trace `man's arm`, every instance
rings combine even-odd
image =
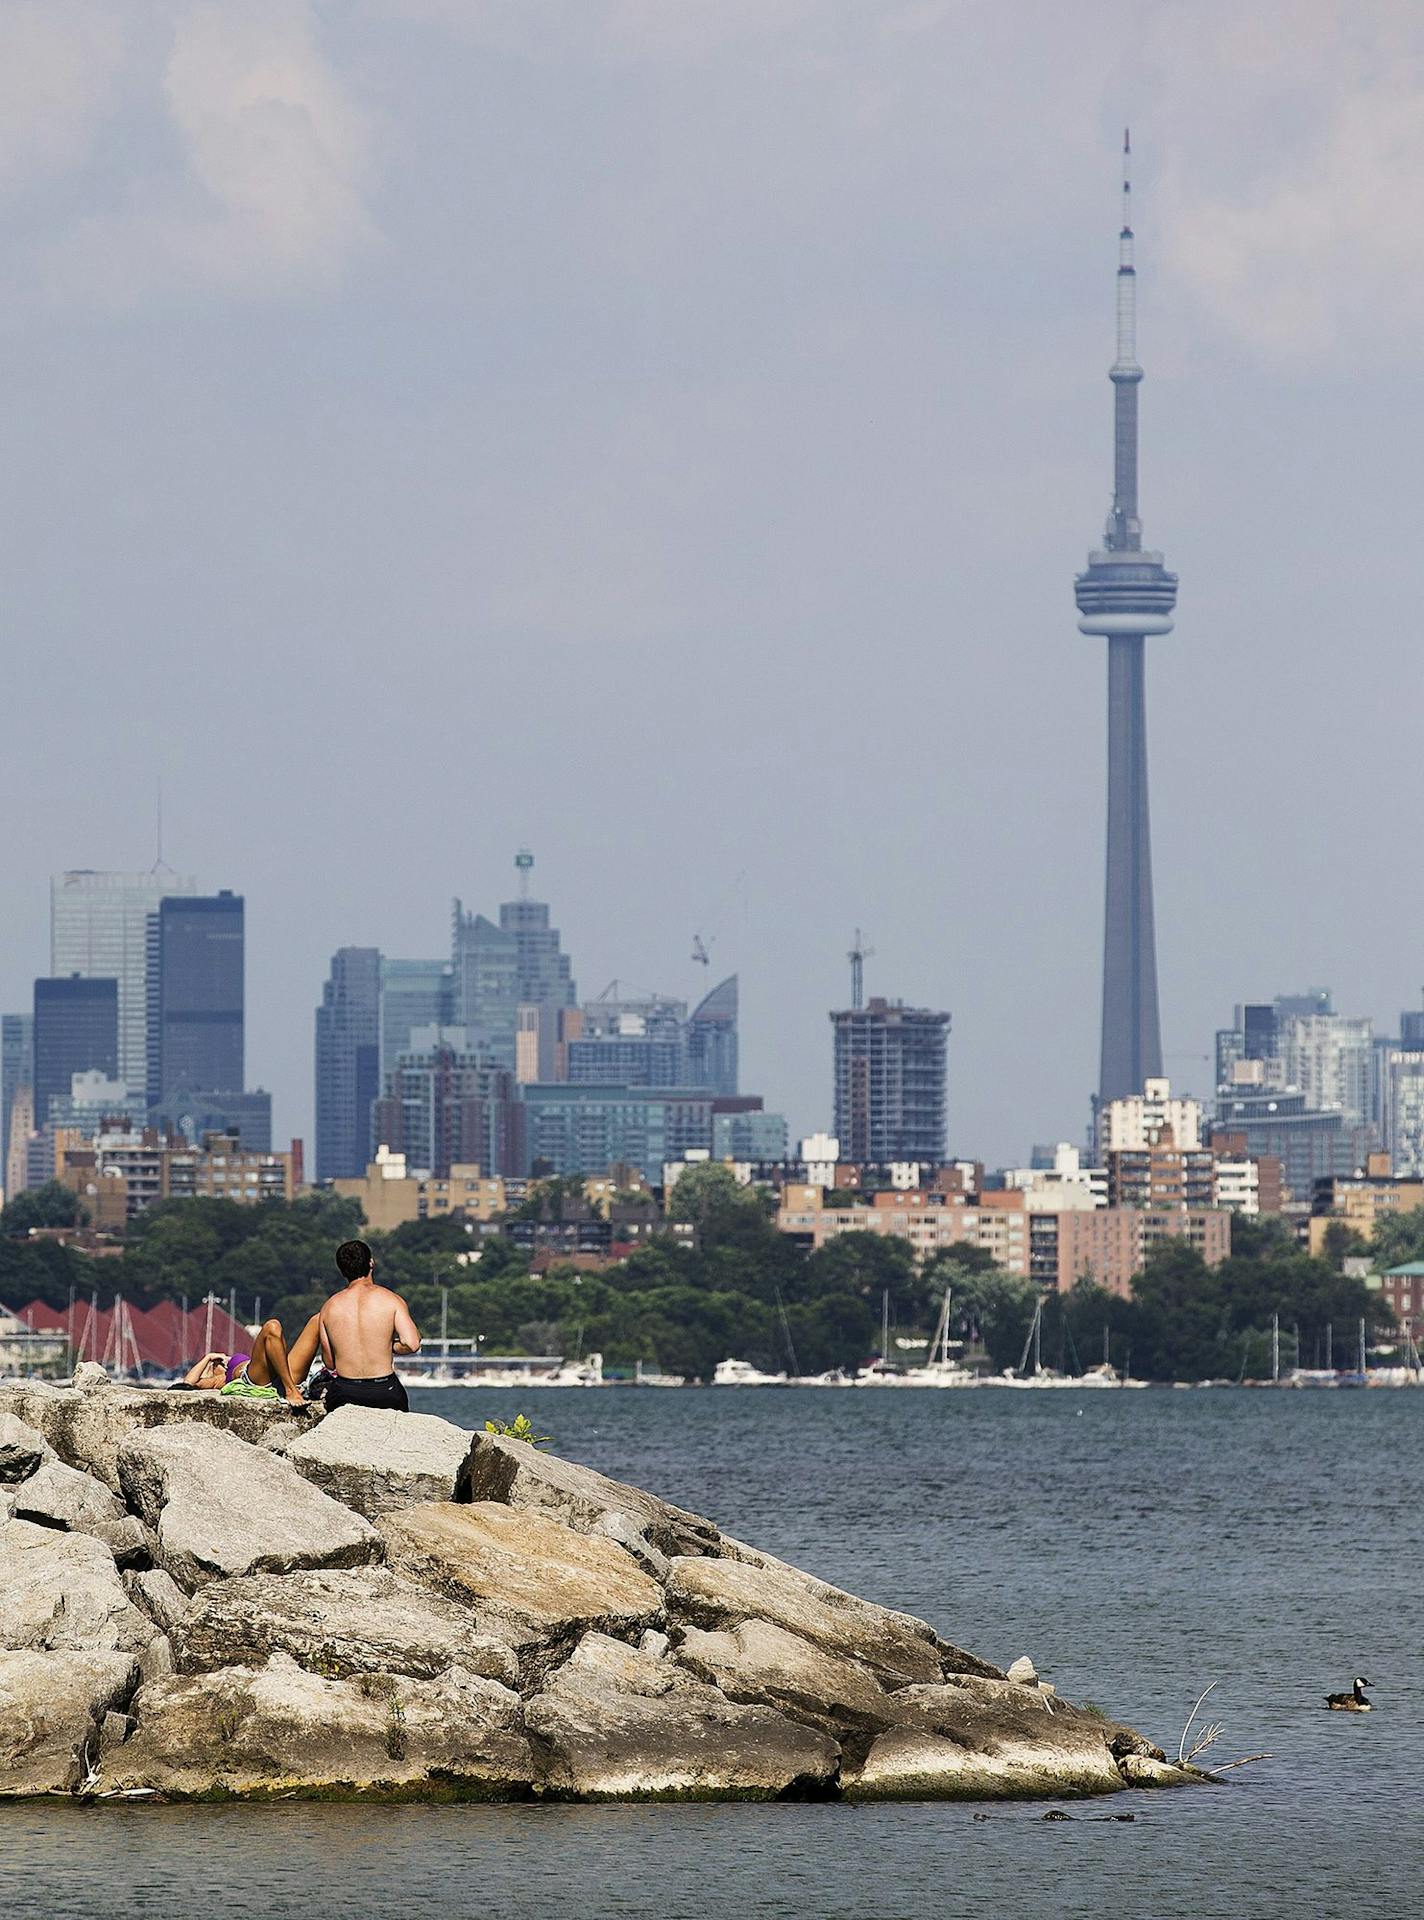
[[[396,1294],[395,1299],[394,1328],[395,1337],[393,1348],[395,1353],[415,1354],[420,1350],[421,1342],[419,1333],[403,1297]]]

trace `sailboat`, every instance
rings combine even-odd
[[[952,1288],[946,1287],[928,1357],[923,1364],[906,1369],[900,1379],[905,1386],[942,1388],[974,1386],[977,1378],[950,1351],[951,1346],[960,1347],[963,1343],[950,1341]]]

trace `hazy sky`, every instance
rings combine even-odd
[[[1424,982],[1419,643],[1424,12],[1414,0],[1157,0],[227,0],[0,0],[0,610],[6,647],[3,1005],[22,1008],[47,960],[47,876],[64,866],[148,866],[160,774],[171,865],[248,896],[248,1081],[274,1089],[277,1131],[310,1134],[312,1011],[334,947],[367,942],[402,956],[445,951],[452,894],[492,912],[526,842],[587,996],[614,978],[693,996],[692,933],[743,980],[743,1079],[802,1130],[830,1119],[828,1007],[848,999],[847,944],[858,923],[874,947],[869,989],[951,1008],[951,1148],[1000,1161],[1082,1128],[1096,1068],[1102,895],[1104,643],[1077,635],[1071,585],[1108,506],[1116,149],[1127,118],[1138,150],[1145,532],[1181,576],[1177,632],[1150,647],[1149,708],[1164,1041],[1173,1077],[1205,1091],[1212,1031],[1237,999],[1329,983],[1341,1008],[1391,1021]]]

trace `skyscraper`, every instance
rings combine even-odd
[[[44,978],[35,980],[33,1025],[35,1122],[41,1129],[47,1121],[51,1099],[69,1097],[74,1074],[97,1070],[111,1080],[117,1079],[119,1038],[117,982],[112,978],[87,978],[74,974],[66,978]]]
[[[16,1094],[21,1087],[33,1088],[33,1014],[7,1014],[0,1017],[0,1170],[8,1166],[12,1110]]]
[[[454,1022],[483,1036],[491,1059],[513,1071],[520,1067],[526,1078],[549,1081],[555,1078],[561,1040],[565,1039],[562,1016],[578,1004],[570,958],[562,952],[559,931],[551,926],[549,905],[529,898],[528,887],[534,856],[522,850],[515,862],[519,875],[519,898],[501,905],[498,927],[482,915],[465,913],[457,899],[453,914]],[[537,1052],[536,1070],[530,1075],[519,1059],[521,1026],[532,1042],[529,1052]],[[521,1021],[520,1008],[537,1009],[534,1019]]]
[[[163,898],[150,927],[148,1100],[155,1107],[179,1090],[236,1092],[244,1087],[244,898],[225,890],[216,895]]]
[[[884,1165],[897,1161],[942,1164],[946,1147],[946,1058],[950,1013],[906,1006],[901,1002],[872,997],[867,1006],[834,1012],[835,1129],[843,1157],[859,1164]]]
[[[371,1108],[379,1093],[381,955],[376,948],[344,947],[334,954],[322,1001],[315,1014],[315,1173],[317,1181],[362,1176],[371,1156]]]
[[[110,978],[117,982],[119,1068],[116,1077],[142,1101],[148,1076],[149,919],[165,897],[196,894],[196,881],[163,870],[144,873],[71,870],[51,878],[51,976],[60,977]]]
[[[685,1084],[709,1087],[718,1095],[734,1096],[738,1090],[738,1038],[739,980],[734,973],[710,991],[693,1011],[687,1024],[685,1040],[686,1051]]]
[[[1130,142],[1124,136],[1123,219],[1117,280],[1117,352],[1110,374],[1114,396],[1114,488],[1103,548],[1090,553],[1088,567],[1074,582],[1081,632],[1108,638],[1108,788],[1105,916],[1099,1103],[1142,1091],[1147,1079],[1161,1075],[1162,1057],[1158,1000],[1149,821],[1145,699],[1145,638],[1171,632],[1178,577],[1164,568],[1162,553],[1143,549],[1138,504],[1138,390],[1144,373],[1136,358],[1134,241],[1130,195]]]

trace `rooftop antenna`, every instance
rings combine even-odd
[[[149,873],[153,875],[174,872],[164,860],[163,845],[163,793],[161,775],[156,782],[156,859]]]
[[[861,930],[858,926],[855,930],[853,945],[847,956],[851,966],[852,999],[851,1004],[853,1010],[861,1010],[864,1005],[864,960],[874,956],[874,950],[865,947]]]
[[[534,855],[526,848],[522,848],[516,853],[514,864],[519,876],[519,898],[526,901],[529,897],[529,876],[534,864]]]

